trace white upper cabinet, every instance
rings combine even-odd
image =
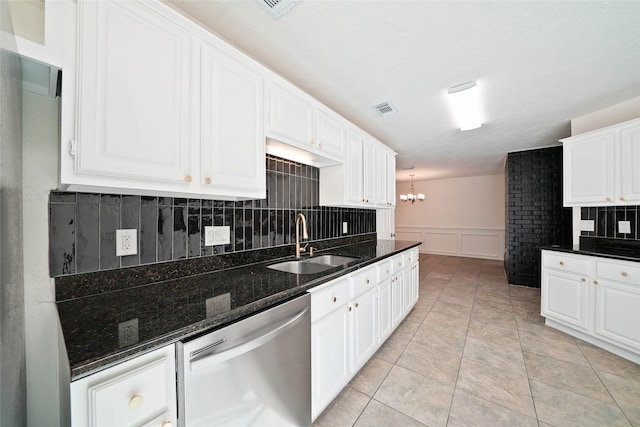
[[[196,60],[192,53],[192,36],[187,30],[174,22],[167,14],[139,2],[84,1],[78,3],[80,26],[80,52],[78,62],[77,140],[69,148],[71,156],[75,152],[75,172],[85,176],[88,184],[111,186],[125,185],[132,180],[149,183],[147,187],[179,189],[189,186],[189,176],[194,173],[191,155],[191,141],[194,136],[190,120],[193,113],[190,102],[193,81],[190,71]]]
[[[159,2],[78,1],[79,42],[77,82],[77,102],[75,106],[75,140],[62,141],[61,166],[61,189],[84,191],[111,191],[127,194],[189,195],[217,197],[228,199],[263,198],[265,194],[264,125],[264,86],[261,66]]]
[[[263,118],[264,92],[263,76],[258,70],[246,64],[242,60],[224,52],[211,44],[204,42],[202,48],[201,93],[201,184],[207,193],[230,196],[241,194],[245,197],[258,199],[265,197],[266,181],[265,153]]]
[[[266,123],[266,133],[268,137],[308,152],[323,158],[324,164],[338,164],[344,162],[344,145],[346,134],[346,121],[302,91],[282,80],[274,78],[268,90],[268,111]]]
[[[345,198],[347,202],[357,204],[363,202],[363,190],[365,183],[363,172],[363,161],[364,139],[360,133],[352,129],[348,129],[347,134],[347,138],[345,162]]]
[[[561,140],[563,144],[563,155],[564,169],[563,174],[564,206],[634,205],[640,201],[640,118],[617,125],[575,136]]]

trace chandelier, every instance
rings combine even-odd
[[[423,201],[425,200],[425,195],[421,193],[415,194],[414,188],[413,177],[416,175],[412,174],[411,175],[411,189],[410,193],[406,194],[402,194],[400,195],[400,199],[401,201],[406,202],[411,201],[411,204],[414,204],[416,200]]]

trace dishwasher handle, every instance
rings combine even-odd
[[[228,339],[225,337],[213,344],[202,349],[191,352],[190,362],[191,370],[195,370],[205,364],[220,363],[250,351],[274,339],[300,322],[310,309],[310,307],[306,307],[291,318],[287,318],[266,330],[256,337],[240,343],[219,352],[215,352],[215,346],[221,344]]]

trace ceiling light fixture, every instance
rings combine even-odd
[[[455,86],[448,89],[449,98],[453,107],[454,113],[461,131],[469,130],[477,128],[482,125],[480,115],[478,87],[475,81],[470,82]]]
[[[411,174],[411,192],[407,194],[401,194],[400,196],[400,200],[404,202],[412,201],[411,202],[412,206],[414,204],[416,200],[423,201],[425,200],[425,195],[421,193],[415,194],[414,185],[413,180],[414,174]]]

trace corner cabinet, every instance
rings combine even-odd
[[[76,427],[88,427],[111,426],[127,427],[142,426],[173,427],[177,426],[176,373],[174,345],[170,345],[78,380],[71,383],[71,426]]]
[[[564,206],[596,206],[619,205],[637,205],[640,201],[640,118],[616,125],[561,140],[563,144],[563,167]]]
[[[77,93],[75,109],[75,140],[63,141],[61,157],[61,185],[63,189],[86,191],[116,191],[125,194],[177,194],[247,198],[265,197],[263,107],[264,89],[260,67],[160,2],[131,1],[125,2],[106,2],[79,1],[77,5],[78,25],[78,46],[76,83]]]
[[[546,324],[640,364],[640,263],[543,250],[542,258],[541,313],[546,319]]]

